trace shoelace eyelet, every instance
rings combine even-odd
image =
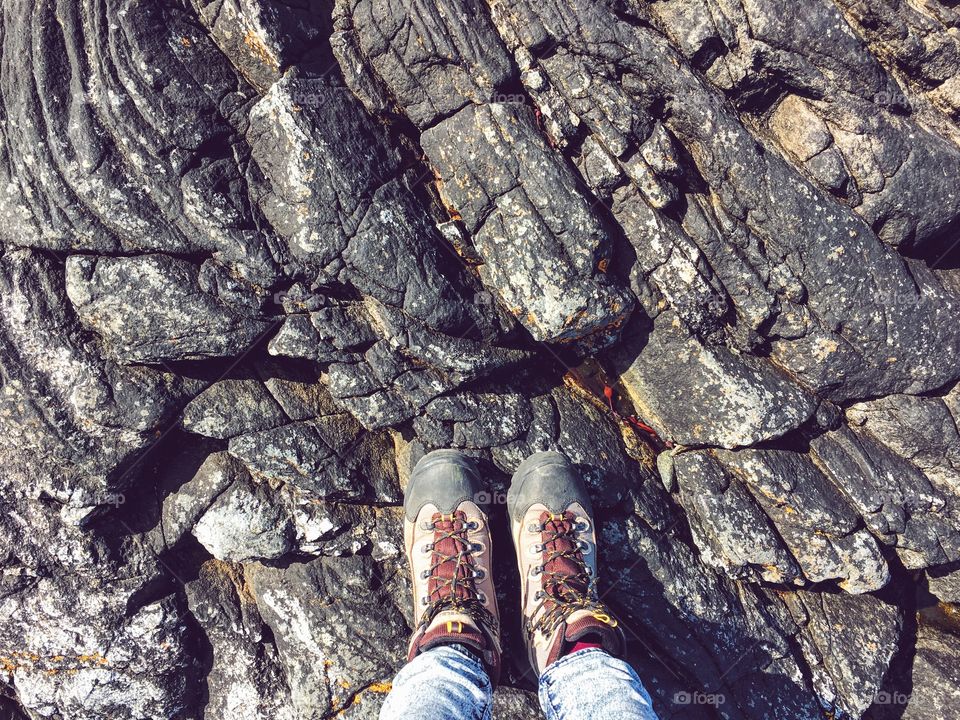
[[[542,599],[545,595],[545,591],[537,591],[534,596],[534,600],[538,600]]]
[[[425,570],[420,574],[421,579],[428,579],[430,576],[430,572],[429,570]]]
[[[469,547],[471,552],[479,553],[483,551],[483,545],[480,543],[471,543]]]
[[[424,555],[425,554],[432,552],[434,548],[434,544],[432,543],[427,543],[422,546],[421,551]]]
[[[585,541],[578,541],[577,545],[581,552],[586,553],[590,552],[591,547],[589,543]]]
[[[532,523],[527,527],[528,532],[534,533],[543,531],[543,525],[536,523]]]
[[[532,566],[531,571],[531,575],[533,576],[537,576],[542,573],[544,569],[544,565],[539,565],[537,566]]]
[[[482,579],[487,575],[483,569],[478,568],[473,571],[472,577],[475,579]]]
[[[421,529],[426,530],[435,530],[435,523],[431,521],[425,520],[420,523]]]
[[[574,526],[575,530],[579,533],[583,533],[589,531],[590,527],[589,519],[584,518],[578,518]]]
[[[477,598],[481,604],[485,605],[488,603],[488,599],[486,595],[483,593],[477,593]]]
[[[541,543],[537,543],[531,545],[528,549],[529,553],[533,555],[540,555],[543,551],[543,547]]]
[[[480,529],[480,522],[473,520],[466,522],[466,529],[473,531]]]

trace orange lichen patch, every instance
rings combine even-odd
[[[585,310],[581,309],[572,313],[565,318],[565,324],[569,326],[579,323],[587,314]]]
[[[951,621],[954,623],[960,623],[960,606],[952,603],[940,602],[939,607],[940,611]]]
[[[386,694],[390,692],[392,688],[392,683],[388,682],[375,682],[364,688],[361,688],[353,697],[351,701],[350,706],[356,705],[362,703],[362,696],[369,691],[377,694]],[[346,711],[347,707],[338,710],[336,716],[342,715]]]
[[[597,268],[599,272],[606,273],[609,266],[609,258],[603,258],[598,262]]]
[[[442,179],[435,168],[433,168],[434,179],[432,183],[439,198],[441,203],[448,214],[451,220],[462,220],[462,216],[444,191],[444,183]]]
[[[73,655],[58,654],[43,656],[34,652],[22,651],[0,651],[0,670],[10,673],[17,671],[36,671],[51,675],[64,671],[69,674],[75,674],[80,670],[109,664],[106,658],[98,652]]]
[[[252,29],[247,31],[244,37],[244,44],[265,64],[275,69],[279,70],[279,63],[262,39]]]
[[[191,47],[193,43],[192,42],[189,38],[185,36],[181,36],[180,41],[181,45],[185,47]]]

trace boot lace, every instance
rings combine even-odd
[[[420,625],[426,627],[439,612],[446,610],[454,610],[465,613],[487,627],[495,630],[497,624],[491,612],[483,605],[477,583],[484,571],[478,568],[474,554],[476,550],[467,533],[476,528],[476,524],[468,519],[461,510],[449,515],[434,513],[427,527],[434,530],[431,564],[422,577],[428,580],[428,601],[420,620]]]
[[[583,557],[583,547],[578,538],[578,523],[575,515],[567,510],[559,515],[544,511],[541,515],[537,528],[541,533],[541,549],[543,560],[541,567],[541,590],[537,592],[540,602],[535,606],[527,627],[529,632],[542,631],[547,635],[577,610],[588,610],[597,616],[610,616],[608,609],[597,599],[596,580]]]

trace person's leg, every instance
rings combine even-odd
[[[397,675],[380,713],[380,720],[397,720],[403,718],[422,720],[491,720],[492,686],[488,675],[481,661],[463,645],[440,645],[421,653],[403,667]]]
[[[619,656],[624,653],[625,639],[611,610],[601,602],[597,592],[597,536],[589,495],[573,463],[559,452],[541,452],[524,460],[513,475],[507,501],[520,575],[525,638],[531,663],[540,677],[540,701],[549,719],[575,720],[600,717],[654,719],[650,699],[635,672]]]
[[[500,662],[499,617],[491,567],[492,548],[488,518],[480,499],[486,494],[474,462],[461,452],[440,449],[424,456],[414,468],[404,494],[404,544],[411,573],[415,626],[408,648],[407,665],[399,672],[381,713],[381,718],[489,719],[493,685],[498,681]]]
[[[632,667],[624,661],[614,657],[600,649],[585,649],[562,657],[544,670],[539,682],[539,701],[548,720],[592,720],[603,717],[648,720],[657,720],[650,697]]]

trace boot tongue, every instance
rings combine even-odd
[[[455,643],[463,645],[473,651],[485,664],[494,685],[499,682],[500,670],[500,653],[498,647],[489,640],[472,617],[460,610],[443,610],[435,616],[409,653],[408,660],[412,660],[418,654],[436,646]]]
[[[446,610],[438,613],[429,624],[418,644],[421,652],[439,644],[460,643],[475,649],[481,656],[487,648],[487,643],[485,637],[478,627],[475,620],[465,613],[458,610]]]
[[[443,610],[436,615],[427,627],[426,634],[428,635],[439,629],[449,632],[468,633],[479,632],[476,621],[468,614],[459,610],[452,609],[450,610]]]

